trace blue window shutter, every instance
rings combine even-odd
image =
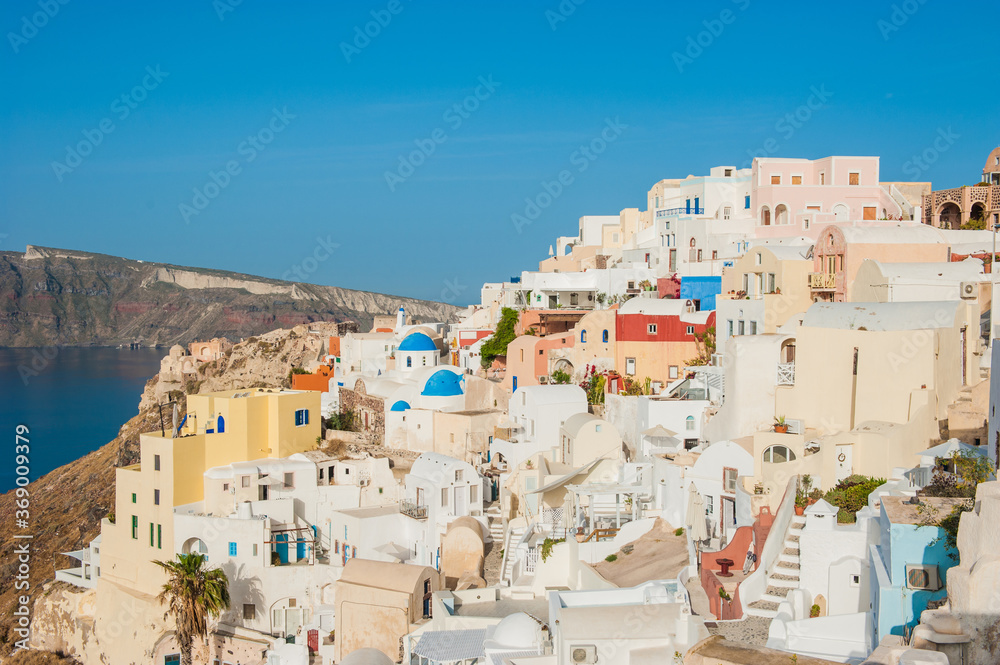
[[[234,542],[230,542],[229,545],[229,555],[232,556],[236,556],[237,554],[237,544]]]
[[[304,424],[308,425],[309,423],[309,411],[305,409],[304,414]]]
[[[745,199],[745,209],[749,209],[750,207],[750,196],[746,194]]]

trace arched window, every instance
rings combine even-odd
[[[406,361],[406,367],[408,368],[412,367],[412,358],[411,356],[407,356]]]
[[[608,343],[609,341],[609,333],[607,329],[606,329],[604,330],[603,331],[602,338],[602,342],[604,343]]]
[[[693,237],[692,237],[689,242],[690,247],[694,248],[695,246],[696,248],[696,239]]]
[[[773,445],[764,450],[763,457],[763,461],[767,463],[782,463],[795,460],[796,456],[794,452],[786,446],[782,445]]]
[[[686,431],[693,431],[695,428],[695,418],[690,415],[686,419]]]
[[[580,337],[581,344],[582,343],[586,343],[587,341],[587,337],[586,330],[581,330]]]

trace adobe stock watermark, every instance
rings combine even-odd
[[[894,33],[899,31],[921,7],[928,0],[905,0],[901,3],[892,5],[890,14],[888,19],[879,19],[876,24],[884,41],[888,42],[890,38]]]
[[[555,10],[550,9],[545,11],[544,15],[550,26],[553,31],[557,29],[560,23],[567,21],[575,12],[577,8],[585,2],[585,0],[561,0]]]
[[[777,120],[773,127],[778,137],[773,136],[764,141],[760,148],[756,150],[747,150],[749,160],[743,164],[742,168],[751,168],[753,159],[771,156],[780,150],[782,143],[777,139],[779,137],[785,141],[790,140],[796,132],[812,119],[814,113],[825,108],[827,102],[835,94],[826,88],[825,83],[818,86],[810,86],[810,94],[805,103],[800,105]]]
[[[359,25],[355,26],[353,38],[350,43],[342,41],[339,46],[348,64],[352,62],[353,57],[358,55],[371,44],[373,40],[380,36],[383,30],[389,26],[395,16],[399,15],[405,7],[401,0],[389,0],[385,8],[371,11],[372,20],[367,22],[363,26]]]
[[[12,31],[7,34],[8,40],[15,54],[19,53],[21,48],[29,43],[38,33],[43,28],[60,12],[62,6],[68,4],[71,0],[38,0],[37,5],[41,10],[29,15],[22,15],[20,29],[16,33]]]
[[[929,146],[919,153],[914,155],[902,165],[902,171],[907,175],[915,179],[919,178],[924,173],[940,158],[941,154],[948,151],[961,136],[953,131],[950,125],[947,129],[938,128],[936,136]]]
[[[328,260],[341,245],[333,242],[329,235],[324,238],[316,236],[316,245],[311,253],[282,274],[282,279],[286,281],[293,281],[292,276],[296,277],[301,282],[308,282],[308,276],[316,272],[320,264]]]
[[[17,370],[24,386],[28,386],[31,378],[36,377],[49,368],[50,364],[58,357],[60,349],[56,346],[43,346],[43,347],[32,349],[30,361],[18,365]]]
[[[703,20],[702,24],[705,29],[692,36],[687,36],[686,45],[683,53],[675,50],[672,54],[672,59],[679,73],[683,74],[686,67],[691,64],[704,53],[706,49],[710,48],[723,33],[726,27],[735,22],[738,14],[731,9],[722,9],[717,18]],[[751,0],[731,0],[737,7],[740,12],[744,11],[751,5]]]
[[[227,14],[235,10],[238,6],[242,4],[243,0],[213,0],[212,5],[220,21],[224,21]]]
[[[51,166],[57,179],[61,183],[66,175],[71,173],[83,163],[84,159],[91,155],[98,146],[102,144],[105,137],[116,129],[115,120],[111,117],[105,117],[92,129],[82,129],[83,139],[73,145],[66,145],[66,155],[64,161],[52,161]],[[112,101],[110,105],[110,110],[120,122],[126,120],[138,106],[169,76],[169,72],[162,72],[159,64],[154,68],[150,66],[145,67],[146,74],[138,84]]]
[[[440,301],[449,304],[454,304],[457,299],[468,290],[468,285],[460,283],[459,278],[456,277],[444,280],[442,290],[440,296]]]
[[[443,127],[438,127],[426,138],[414,140],[416,149],[405,155],[399,154],[397,168],[393,171],[385,171],[384,176],[390,192],[395,192],[396,188],[416,172],[436,150],[438,146],[446,142],[450,136]],[[480,108],[481,103],[491,98],[501,83],[494,81],[491,73],[485,78],[481,76],[478,78],[479,84],[462,102],[454,104],[443,113],[442,119],[452,131],[457,131],[472,114]]]
[[[518,235],[523,233],[523,228],[532,224],[539,218],[544,210],[548,208],[564,193],[565,189],[575,182],[574,170],[562,169],[552,181],[543,180],[540,184],[542,190],[532,197],[525,197],[525,209],[520,213],[511,214],[511,221]],[[605,152],[609,145],[615,142],[629,126],[623,122],[617,116],[613,119],[605,118],[605,125],[599,135],[586,144],[581,145],[569,156],[569,162],[575,169],[576,174],[582,174]]]
[[[208,180],[200,187],[194,187],[190,203],[179,203],[179,212],[185,223],[189,225],[191,218],[198,215],[231,184],[233,178],[243,172],[244,165],[251,163],[272,143],[278,133],[282,133],[296,116],[288,112],[287,107],[280,109],[274,108],[270,119],[263,127],[253,134],[249,135],[237,145],[236,152],[243,160],[231,159],[218,171],[208,171]]]

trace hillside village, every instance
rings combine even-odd
[[[1000,662],[1000,566],[995,525],[1000,517],[1000,422],[993,411],[1000,392],[990,373],[999,324],[992,319],[994,232],[1000,225],[1000,146],[961,188],[937,191],[928,182],[881,182],[878,157],[756,158],[749,169],[718,165],[707,174],[659,180],[635,208],[580,218],[575,234],[555,238],[537,268],[482,287],[481,300],[449,321],[420,320],[403,305],[363,329],[349,323],[312,323],[243,340],[213,339],[172,347],[144,398],[144,410],[162,409],[159,426],[139,434],[137,454],[115,469],[114,505],[87,546],[55,557],[55,581],[33,603],[29,645],[92,663],[182,663],[297,665],[455,664],[538,665],[825,663],[986,665]],[[226,597],[193,628],[158,598],[171,573],[168,561],[192,565],[203,583],[220,569]]]

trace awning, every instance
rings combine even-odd
[[[394,558],[402,562],[408,560],[410,557],[411,552],[409,548],[396,544],[391,541],[375,548],[376,551]]]
[[[661,425],[657,425],[644,431],[641,434],[648,437],[659,438],[666,438],[675,437],[677,433],[668,429]]]
[[[548,483],[541,487],[531,491],[527,494],[539,493],[543,493],[561,486],[567,483],[575,477],[580,474],[590,470],[600,462],[606,458],[600,457],[585,465],[555,480]]]
[[[425,658],[434,662],[442,663],[485,658],[484,643],[486,639],[487,629],[469,629],[467,630],[431,631],[422,633],[419,640],[412,650],[413,655]]]

